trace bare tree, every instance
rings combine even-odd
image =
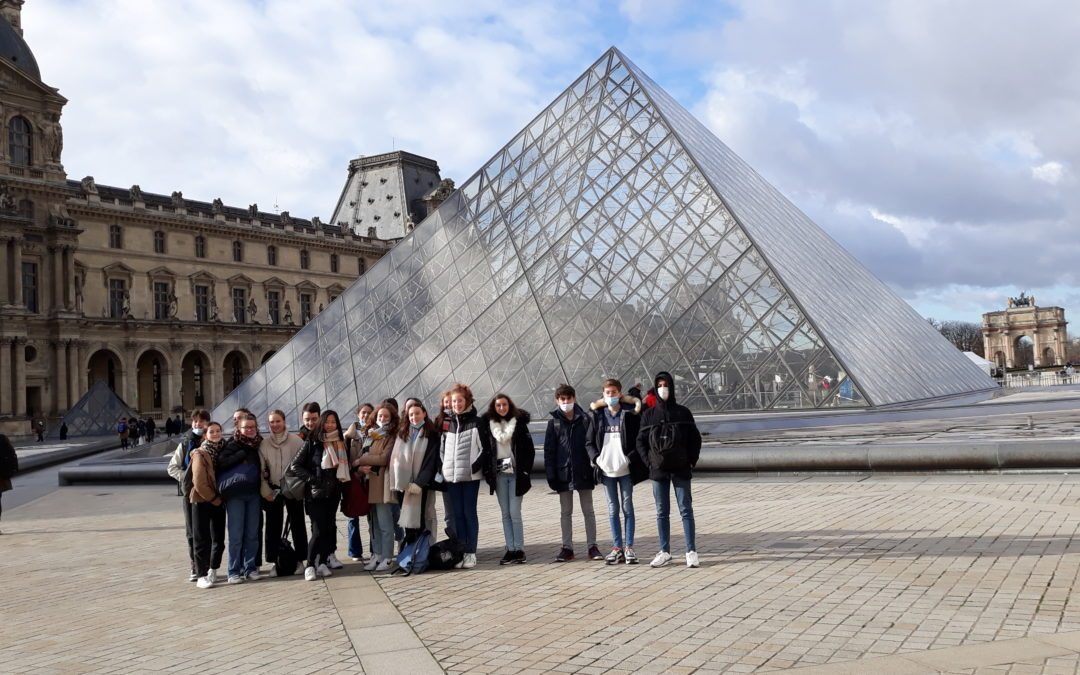
[[[984,345],[981,325],[976,323],[950,320],[938,321],[932,318],[926,320],[936,329],[951,343],[962,351],[970,351],[984,357]]]

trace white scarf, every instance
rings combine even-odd
[[[498,443],[510,443],[516,428],[517,418],[515,417],[507,421],[492,420],[490,424],[491,432],[493,436]]]

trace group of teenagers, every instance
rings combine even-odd
[[[182,496],[190,569],[189,580],[206,589],[222,581],[219,571],[228,539],[227,583],[259,580],[262,560],[277,561],[280,547],[292,544],[304,559],[284,573],[279,562],[269,575],[303,572],[306,581],[328,576],[344,565],[337,559],[337,514],[356,493],[351,487],[359,481],[367,502],[366,515],[347,519],[348,557],[364,562],[360,521],[366,518],[371,554],[363,569],[374,572],[393,571],[396,550],[438,531],[436,500],[442,503],[446,536],[463,552],[455,568],[475,568],[479,529],[478,500],[482,482],[498,497],[506,549],[499,565],[526,563],[521,501],[530,488],[536,449],[528,427],[532,417],[504,394],[496,394],[482,415],[468,386],[458,383],[442,394],[439,411],[433,417],[419,399],[409,397],[401,408],[395,399],[359,406],[348,423],[314,401],[303,405],[300,432],[291,434],[280,409],[267,414],[268,435],[260,434],[256,417],[244,407],[233,413],[231,436],[204,410],[196,410],[167,467]],[[543,457],[548,485],[560,500],[561,547],[554,560],[563,563],[574,560],[573,521],[575,494],[584,520],[588,558],[610,564],[636,564],[633,486],[651,478],[660,546],[650,566],[670,565],[670,494],[674,491],[685,534],[687,568],[699,567],[691,492],[692,472],[700,454],[701,437],[690,410],[676,402],[673,376],[661,371],[643,401],[638,386],[626,394],[618,379],[604,380],[600,399],[583,407],[573,386],[559,385],[544,437]],[[610,552],[604,555],[598,546],[592,493],[598,485],[605,489],[612,540]]]

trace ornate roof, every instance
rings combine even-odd
[[[35,58],[27,43],[16,31],[8,21],[0,19],[0,56],[4,61],[13,65],[36,81],[41,81],[40,71]]]

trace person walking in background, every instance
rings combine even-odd
[[[359,467],[359,459],[370,447],[372,440],[367,431],[373,419],[374,406],[369,403],[363,403],[356,410],[357,420],[352,422],[344,435],[347,442],[349,451],[350,467],[355,468]],[[354,561],[359,562],[363,561],[363,548],[360,530],[360,520],[358,516],[347,521],[347,535],[348,555]],[[369,543],[371,540],[370,533],[373,528],[369,527]],[[370,516],[365,517],[365,522],[369,522]]]
[[[273,563],[277,560],[279,547],[284,531],[284,523],[287,518],[294,548],[298,551],[307,551],[307,536],[303,500],[285,498],[280,492],[280,484],[286,470],[303,447],[303,441],[297,436],[288,432],[284,412],[280,410],[275,410],[268,414],[269,435],[260,444],[259,450],[262,466],[260,493],[264,500],[265,519],[264,530],[264,548],[267,562]],[[272,568],[268,576],[277,576],[277,568]]]
[[[655,376],[656,405],[643,413],[637,440],[638,453],[647,460],[655,499],[660,550],[649,565],[660,568],[670,563],[670,493],[673,486],[682,521],[686,545],[686,567],[699,568],[699,558],[696,551],[694,514],[692,506],[691,485],[692,471],[699,458],[701,446],[701,436],[690,410],[676,402],[673,376],[667,372],[660,372]]]
[[[254,581],[260,578],[257,565],[257,551],[259,544],[260,503],[259,499],[261,464],[259,450],[262,440],[257,429],[257,421],[253,415],[248,414],[240,419],[239,425],[218,454],[215,469],[220,490],[225,498],[227,519],[229,560],[228,565],[228,583],[233,584],[241,583],[246,580]]]
[[[528,426],[532,418],[527,411],[517,408],[509,396],[499,393],[492,400],[485,415],[483,428],[490,434],[489,444],[493,450],[489,455],[489,466],[485,472],[492,493],[496,494],[500,506],[506,551],[499,564],[521,564],[526,562],[521,511],[522,499],[531,487],[530,473],[535,459],[535,448]]]
[[[122,416],[118,421],[116,427],[116,432],[117,432],[121,448],[126,450],[129,446],[129,431],[127,419]]]
[[[562,547],[556,557],[555,562],[567,562],[574,559],[572,521],[574,492],[577,492],[581,510],[584,519],[589,559],[604,560],[596,543],[596,524],[592,498],[595,485],[594,471],[587,452],[588,420],[584,410],[576,403],[576,390],[568,384],[561,384],[555,391],[556,409],[551,411],[545,436],[544,459],[548,483],[552,490],[558,493],[560,498]]]
[[[209,412],[202,408],[192,411],[191,418],[191,426],[188,432],[182,436],[174,451],[167,468],[168,475],[178,482],[177,494],[181,495],[190,565],[189,581],[194,582],[199,578],[195,566],[191,503],[183,493],[182,487],[190,470],[190,454],[194,449],[202,444],[206,429],[211,421]]]
[[[39,418],[33,422],[33,429],[36,434],[37,438],[36,437],[37,442],[44,442],[44,435],[46,428],[46,424],[44,419]]]
[[[59,431],[59,436],[60,440],[67,440],[69,430],[68,426],[66,422],[62,422]]]
[[[0,518],[2,518],[2,494],[13,489],[12,479],[18,471],[18,461],[16,452],[12,444],[6,435],[0,433]]]
[[[191,451],[191,490],[185,497],[191,504],[195,562],[198,587],[204,589],[213,587],[217,580],[217,571],[221,564],[225,545],[226,513],[216,480],[215,463],[224,443],[221,425],[212,421],[207,427],[203,443]]]
[[[340,429],[340,421],[335,411],[328,410],[320,414],[314,425],[308,428],[307,438],[302,449],[291,464],[292,470],[306,480],[305,509],[309,517],[310,525],[305,572],[305,580],[314,581],[319,576],[327,577],[333,574],[327,564],[336,538],[335,520],[341,493],[341,484],[349,480],[347,453]]]
[[[648,468],[637,450],[637,437],[640,425],[641,401],[636,397],[622,395],[622,384],[616,378],[603,381],[601,399],[591,404],[591,421],[586,445],[590,459],[597,468],[600,481],[605,487],[613,546],[605,560],[608,565],[623,563],[637,565],[638,559],[634,551],[635,519],[633,500],[633,485],[648,478]]]
[[[465,384],[456,384],[450,389],[451,411],[447,431],[441,435],[440,453],[442,478],[446,483],[454,519],[454,529],[464,549],[464,558],[460,566],[467,569],[475,568],[479,525],[477,505],[480,484],[490,451],[488,444],[489,433],[481,431],[482,421],[477,414],[471,389]]]
[[[391,505],[393,498],[390,487],[389,467],[398,429],[398,420],[396,408],[384,403],[375,412],[375,425],[368,433],[372,442],[367,452],[357,458],[358,469],[368,477],[368,498],[371,505],[373,528],[371,539],[372,557],[363,568],[368,571],[381,572],[387,570],[394,556],[395,527]]]

